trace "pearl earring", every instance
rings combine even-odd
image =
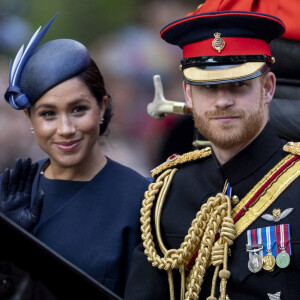
[[[100,124],[103,124],[104,120],[104,118],[101,118]]]
[[[34,133],[34,130],[31,126],[30,131],[31,129],[31,133]]]

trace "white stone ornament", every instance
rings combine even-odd
[[[281,293],[281,291],[280,291],[275,294],[267,293],[269,294],[267,294],[270,300],[280,300],[281,298],[280,299]]]

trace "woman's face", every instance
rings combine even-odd
[[[37,142],[43,151],[49,155],[52,166],[63,168],[67,168],[92,163],[99,153],[100,147],[98,142],[99,134],[99,124],[104,114],[105,104],[102,110],[97,103],[95,98],[91,93],[87,86],[78,78],[74,77],[63,82],[48,91],[31,107],[31,111],[29,119],[33,128]]]

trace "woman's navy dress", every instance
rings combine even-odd
[[[61,255],[96,279],[105,286],[119,295],[123,296],[133,250],[140,240],[139,220],[140,216],[139,212],[143,195],[147,188],[149,181],[134,171],[108,158],[106,166],[90,181],[86,182],[59,180],[53,180],[45,178],[41,171],[47,160],[39,161],[39,170],[33,183],[32,200],[38,189],[42,188],[46,194],[39,223],[35,226],[33,233],[36,237]]]

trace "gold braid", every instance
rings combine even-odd
[[[211,258],[218,272],[221,263],[223,263],[223,270],[220,271],[219,275],[221,279],[221,300],[225,299],[226,291],[226,283],[230,273],[227,269],[227,259],[228,245],[231,245],[235,239],[236,233],[233,221],[231,217],[231,205],[229,197],[220,193],[215,197],[210,197],[206,203],[202,205],[191,225],[185,238],[179,249],[174,249],[166,250],[160,237],[160,230],[157,231],[160,247],[164,257],[160,257],[156,251],[151,230],[151,210],[157,194],[161,187],[163,191],[163,194],[158,205],[160,212],[155,212],[155,216],[160,216],[167,189],[170,182],[169,177],[172,179],[177,169],[168,169],[157,178],[156,182],[149,185],[148,191],[145,192],[145,199],[143,200],[140,218],[144,252],[153,266],[168,271],[168,276],[170,288],[170,298],[175,300],[173,283],[171,271],[174,269],[180,269],[182,271],[187,264],[192,258],[196,251],[198,251],[198,256],[190,273],[188,283],[187,290],[185,294],[185,299],[198,299],[205,272],[209,265]],[[215,244],[215,238],[220,226],[221,228],[220,238]],[[211,254],[214,243],[217,249],[213,256]],[[216,278],[214,275],[213,290],[215,290]],[[216,299],[213,295],[214,291],[212,291],[212,295],[207,299]],[[167,184],[167,188],[162,188],[165,184]],[[182,282],[182,287],[184,290],[184,283]],[[155,227],[159,226],[158,222]]]

